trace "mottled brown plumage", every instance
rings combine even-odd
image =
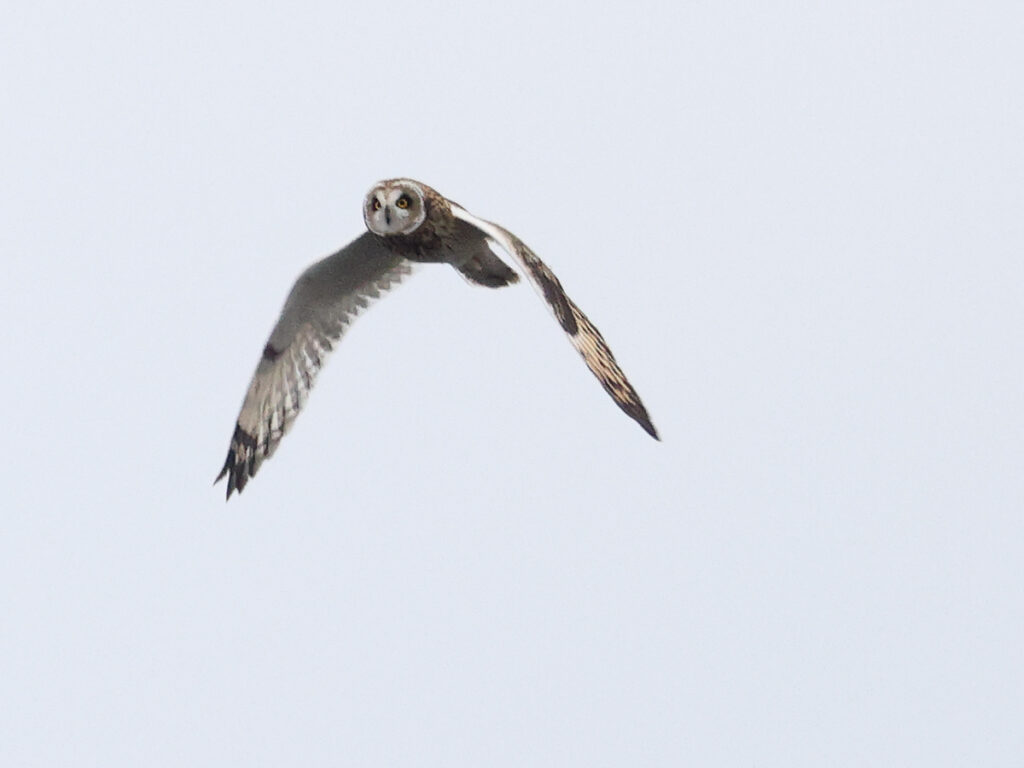
[[[433,263],[450,261],[452,249],[450,244],[454,241],[457,222],[451,212],[451,207],[446,199],[430,187],[421,184],[424,199],[426,215],[421,224],[413,231],[407,234],[377,235],[388,249],[412,261]],[[401,181],[396,179],[384,182],[380,184],[395,184]]]

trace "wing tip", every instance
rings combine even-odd
[[[643,430],[655,440],[661,442],[661,438],[657,430],[643,405],[637,400],[630,402],[619,401],[616,397],[616,400],[622,410],[636,422],[640,425]]]
[[[654,439],[659,442],[661,442],[661,438],[657,430],[649,418],[647,419],[637,419],[637,421],[644,430]]]
[[[234,492],[242,493],[249,478],[254,475],[257,465],[255,459],[256,441],[237,424],[224,465],[212,485],[215,485],[227,476],[226,501],[229,501]]]
[[[240,492],[241,488],[237,486],[236,479],[238,468],[235,463],[235,451],[232,447],[228,453],[227,458],[223,467],[213,482],[214,486],[227,476],[228,482],[226,492],[226,501],[229,501],[236,489]]]

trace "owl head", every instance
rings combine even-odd
[[[365,223],[369,230],[379,236],[409,235],[417,230],[427,217],[427,198],[423,186],[416,182],[408,179],[392,179],[379,182],[370,189],[365,198],[363,212]]]

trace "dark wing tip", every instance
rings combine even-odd
[[[651,421],[645,414],[642,418],[637,416],[633,417],[637,422],[651,437],[660,442],[661,439],[656,429]]]
[[[588,367],[620,409],[636,422],[654,439],[660,441],[660,437],[649,416],[638,394],[616,361],[611,350],[598,330],[574,303],[566,297],[566,301],[572,311],[572,315],[577,332],[569,335],[573,344],[580,353]]]
[[[648,435],[660,442],[661,439],[646,410],[639,398],[635,396],[635,391],[632,392],[633,397],[628,400],[622,399],[615,393],[610,390],[609,391],[613,398],[623,411],[641,426]]]
[[[227,475],[228,481],[226,495],[226,500],[230,500],[232,493],[237,492],[242,493],[249,478],[255,474],[256,466],[256,440],[236,424],[235,430],[224,465],[214,481],[214,486]]]
[[[236,489],[236,474],[235,453],[234,449],[230,449],[223,467],[213,482],[214,486],[227,476],[228,482],[226,496],[226,500],[230,500],[232,494]]]

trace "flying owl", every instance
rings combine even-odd
[[[620,368],[602,335],[564,291],[557,277],[518,237],[494,223],[478,218],[425,184],[408,179],[393,179],[379,182],[367,193],[362,210],[368,231],[339,251],[310,266],[295,282],[266,344],[245,397],[223,467],[215,482],[228,476],[227,499],[237,489],[240,493],[265,459],[270,457],[302,408],[323,361],[357,315],[409,274],[415,262],[449,263],[471,284],[497,288],[518,282],[518,275],[489,248],[495,243],[522,268],[594,375],[621,409],[655,439],[659,437],[640,398]]]

